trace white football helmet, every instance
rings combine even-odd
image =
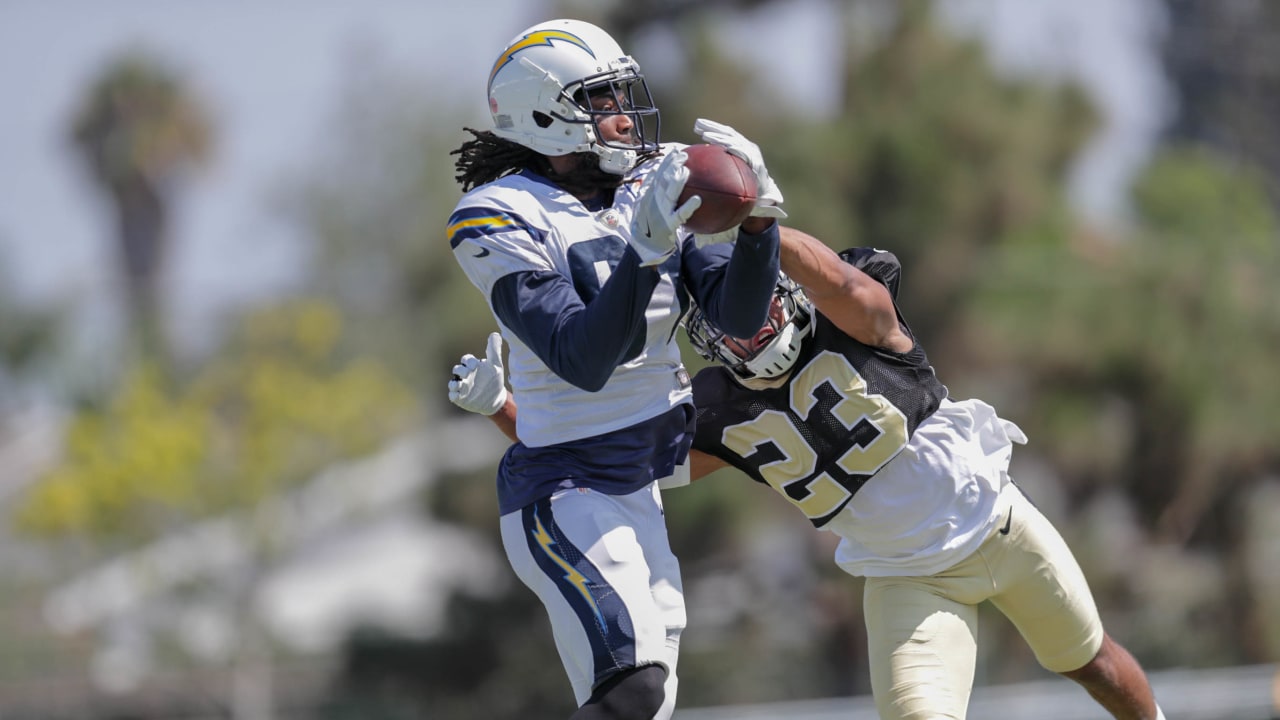
[[[774,333],[764,345],[751,352],[714,325],[697,304],[692,307],[684,323],[691,345],[704,359],[721,364],[744,380],[776,378],[791,369],[799,357],[803,341],[813,331],[813,308],[800,286],[784,274],[780,274],[779,281],[775,287],[774,300],[781,307],[781,319],[776,322],[771,311],[769,323]]]
[[[600,169],[619,176],[634,166],[640,154],[658,149],[659,117],[637,63],[626,55],[610,35],[590,23],[562,18],[538,24],[518,34],[498,57],[488,79],[488,98],[496,135],[546,155],[556,156],[589,151],[599,156]],[[618,114],[627,115],[633,124],[634,145],[605,141],[596,126],[597,119]],[[607,92],[614,101],[614,110],[593,111],[590,98]]]

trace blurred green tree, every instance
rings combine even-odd
[[[441,391],[458,356],[484,346],[486,335],[497,328],[484,302],[476,302],[475,290],[457,268],[443,231],[458,193],[449,152],[461,142],[459,136],[469,114],[459,101],[436,97],[418,99],[421,90],[369,64],[362,75],[344,87],[334,134],[347,139],[316,163],[322,167],[282,195],[282,210],[316,239],[308,280],[310,290],[336,302],[350,322],[353,340],[391,365],[397,374],[423,390],[428,409],[450,408]]]
[[[1274,131],[1274,119],[1280,112],[1280,63],[1276,62],[1272,51],[1280,37],[1280,5],[1242,0],[1200,3],[1189,0],[1163,0],[1168,13],[1167,30],[1162,35],[1161,48],[1166,74],[1178,100],[1167,133],[1173,140],[1205,145],[1239,162],[1258,166],[1265,174],[1266,184],[1272,202],[1280,202],[1280,144]]]
[[[97,562],[182,531],[198,520],[221,515],[242,527],[244,565],[202,584],[185,581],[159,583],[144,566],[131,578],[138,593],[169,596],[181,601],[228,597],[235,623],[233,717],[270,717],[271,643],[252,603],[257,581],[291,551],[267,509],[270,502],[338,461],[369,454],[415,421],[417,402],[404,385],[379,361],[344,348],[342,317],[330,303],[318,300],[299,300],[249,313],[223,350],[186,381],[164,377],[151,362],[134,365],[103,403],[82,408],[69,422],[63,459],[27,489],[15,512],[19,531],[74,551],[76,567]]]
[[[993,354],[1012,350],[1044,396],[1047,446],[1056,450],[1054,460],[1077,483],[1127,486],[1151,529],[1165,539],[1183,543],[1197,533],[1213,498],[1230,486],[1222,477],[1260,476],[1277,458],[1273,439],[1280,430],[1279,391],[1272,381],[1268,359],[1280,345],[1280,291],[1272,280],[1280,270],[1276,215],[1258,178],[1205,152],[1185,148],[1165,151],[1140,178],[1134,192],[1142,229],[1122,242],[1106,242],[1082,233],[1066,243],[1057,241],[1008,246],[995,256],[991,280],[982,286],[981,315],[992,325],[987,336],[1001,339]],[[1108,440],[1096,414],[1107,411],[1099,396],[1125,399],[1127,433]],[[1081,416],[1071,409],[1083,401],[1095,408]]]
[[[56,344],[65,314],[65,308],[55,305],[34,306],[24,303],[9,292],[12,285],[8,267],[0,262],[0,378],[7,376],[14,378],[29,374],[34,375],[43,369],[41,365]],[[6,402],[6,393],[0,390],[0,406]]]
[[[222,352],[186,382],[175,384],[161,377],[154,366],[144,362],[131,369],[101,406],[88,406],[77,413],[67,431],[65,458],[32,487],[16,513],[21,529],[46,536],[84,539],[97,548],[124,549],[205,516],[247,509],[304,480],[334,461],[370,452],[409,422],[416,404],[404,386],[377,361],[366,356],[345,354],[341,349],[342,319],[334,307],[323,301],[301,300],[251,313]]]
[[[1173,147],[1162,152],[1139,179],[1134,192],[1141,228],[1118,243],[1079,233],[1068,243],[1040,243],[1006,247],[993,259],[991,279],[977,293],[989,361],[1026,390],[1026,426],[1056,468],[1077,505],[1110,488],[1126,495],[1153,543],[1170,543],[1192,554],[1202,547],[1222,562],[1224,583],[1215,587],[1209,607],[1186,607],[1183,612],[1212,613],[1228,626],[1194,648],[1177,648],[1171,627],[1149,641],[1162,655],[1195,654],[1175,661],[1263,662],[1276,651],[1262,643],[1263,605],[1246,570],[1250,549],[1241,542],[1249,530],[1239,524],[1250,496],[1280,462],[1275,439],[1280,431],[1280,390],[1274,381],[1274,356],[1280,342],[1280,244],[1276,241],[1280,224],[1260,177],[1203,149]],[[1130,576],[1128,596],[1148,594]],[[1173,622],[1191,623],[1186,614]]]
[[[168,361],[161,309],[160,284],[169,250],[169,195],[182,171],[208,158],[213,136],[203,108],[175,72],[162,62],[145,54],[129,52],[108,64],[89,90],[74,118],[71,137],[95,181],[114,208],[116,217],[116,245],[134,343],[138,350],[163,366]]]

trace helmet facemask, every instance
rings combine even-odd
[[[723,365],[741,379],[747,380],[776,378],[788,372],[798,359],[803,340],[812,332],[812,306],[800,287],[783,274],[776,287],[768,321],[760,331],[768,336],[767,341],[752,350],[753,340],[745,341],[729,337],[709,320],[700,307],[693,306],[685,321],[686,332],[694,349],[705,359]]]
[[[628,72],[608,72],[573,83],[565,88],[564,92],[579,110],[574,117],[556,117],[560,121],[568,123],[589,123],[587,135],[591,144],[590,150],[599,157],[600,170],[610,173],[620,175],[634,167],[640,155],[657,151],[660,134],[660,118],[644,79],[634,67]],[[620,115],[626,117],[631,123],[630,142],[610,141],[601,128],[599,123]]]

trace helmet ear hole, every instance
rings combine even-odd
[[[550,116],[539,111],[532,111],[532,117],[537,126],[544,129],[550,126],[555,121]]]

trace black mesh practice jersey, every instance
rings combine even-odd
[[[920,423],[935,412],[947,393],[918,342],[905,354],[860,344],[815,310],[813,331],[805,340],[793,371],[782,386],[758,390],[744,388],[727,369],[716,364],[699,372],[692,383],[698,418],[693,448],[722,459],[756,480],[777,489],[819,528],[831,520],[865,482],[901,452]],[[841,253],[841,257],[886,285],[896,297],[900,266],[893,254],[859,247]],[[907,335],[915,339],[899,313],[899,321]]]

